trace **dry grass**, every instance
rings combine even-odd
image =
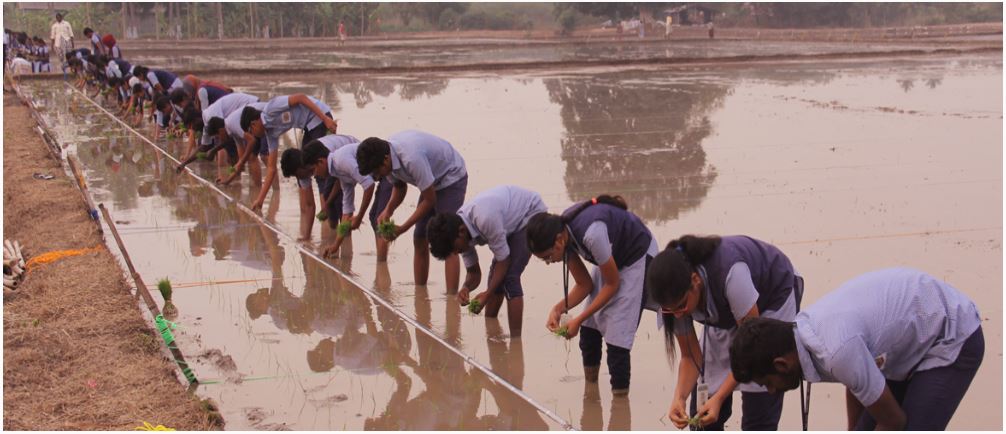
[[[174,363],[162,356],[160,338],[147,326],[117,264],[105,247],[98,252],[67,258],[33,269],[14,295],[4,299],[3,430],[131,430],[145,421],[178,429],[201,430],[214,428],[198,399],[175,379]],[[31,129],[34,123],[14,94],[4,92],[4,238],[19,240],[29,256],[55,250],[88,248],[103,243],[87,214],[80,193],[47,151],[43,142]],[[44,181],[32,179],[34,171],[56,175],[54,180]]]

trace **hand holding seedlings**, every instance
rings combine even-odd
[[[336,232],[338,237],[344,237],[348,235],[353,229],[353,225],[351,221],[343,221],[338,224],[336,228]]]
[[[379,223],[377,230],[378,235],[384,238],[389,241],[393,241],[397,236],[397,228],[393,220],[389,220]]]
[[[328,215],[326,211],[321,211],[316,214],[317,221],[325,221],[328,219]]]
[[[471,314],[478,315],[481,311],[483,307],[482,303],[476,298],[471,300],[468,304],[468,310]]]

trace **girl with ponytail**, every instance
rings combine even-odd
[[[625,201],[619,196],[602,195],[592,199],[575,204],[560,215],[545,213],[537,214],[530,219],[527,226],[528,246],[533,254],[547,263],[563,262],[564,266],[564,280],[570,271],[575,283],[572,289],[551,308],[546,326],[550,331],[559,332],[564,328],[567,340],[578,335],[586,380],[593,383],[598,381],[602,352],[602,339],[607,345],[607,362],[611,376],[611,384],[614,395],[628,394],[630,379],[630,352],[645,300],[643,288],[646,266],[659,249],[653,236],[637,216],[628,211]],[[568,323],[560,324],[563,315],[586,299],[587,303],[581,313],[570,318]],[[584,260],[594,265],[593,273],[588,273]]]
[[[664,251],[654,258],[646,275],[646,287],[653,301],[658,304],[666,327],[667,347],[673,361],[674,353],[673,335],[681,349],[682,356],[679,362],[678,379],[668,417],[680,429],[688,425],[689,414],[699,414],[702,430],[722,430],[732,411],[732,391],[739,386],[730,371],[729,343],[738,324],[750,318],[761,316],[792,322],[798,312],[803,292],[803,280],[795,271],[789,259],[775,246],[746,236],[706,237],[687,235],[669,243]],[[777,430],[782,409],[783,394],[770,394],[762,387],[752,384],[740,385],[743,401],[742,430]],[[701,342],[695,330],[693,320],[703,324]],[[690,393],[694,394],[690,412],[686,414],[685,403]]]

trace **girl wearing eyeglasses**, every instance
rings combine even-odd
[[[803,292],[803,279],[798,275],[789,259],[776,246],[745,236],[703,237],[687,235],[669,243],[666,249],[654,258],[647,272],[646,285],[653,300],[660,305],[666,328],[668,350],[674,358],[673,335],[681,349],[677,384],[669,413],[670,420],[680,429],[687,426],[690,413],[698,415],[700,427],[705,430],[722,430],[732,411],[732,391],[739,386],[730,372],[729,342],[738,324],[749,318],[761,316],[792,322],[798,312]],[[742,392],[742,430],[777,430],[782,409],[784,394],[769,394],[765,388],[752,384],[739,385]],[[690,393],[694,394],[690,412],[686,413],[685,402]],[[701,340],[694,328],[694,321],[703,324]]]
[[[607,359],[613,395],[622,396],[628,394],[631,370],[630,353],[645,300],[643,286],[646,266],[659,250],[658,245],[648,229],[637,216],[629,211],[624,200],[618,196],[601,195],[593,199],[575,204],[560,215],[542,212],[531,217],[527,226],[528,246],[532,254],[548,263],[561,262],[566,265],[575,283],[567,295],[552,307],[546,327],[554,332],[562,329],[561,318],[563,313],[587,300],[585,307],[578,315],[570,314],[565,335],[569,340],[578,334],[586,382],[597,383],[602,355],[602,339],[607,345]],[[594,265],[593,273],[588,272],[584,260]],[[651,310],[657,307],[651,303]]]

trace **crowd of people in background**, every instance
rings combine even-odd
[[[473,312],[495,317],[506,303],[511,339],[520,338],[524,308],[522,274],[531,257],[563,266],[564,295],[548,308],[546,329],[570,340],[578,336],[586,382],[598,382],[604,353],[614,396],[629,394],[632,348],[642,314],[652,310],[664,328],[672,358],[681,357],[669,414],[674,425],[721,429],[731,414],[733,391],[741,389],[742,429],[777,429],[783,406],[783,392],[818,381],[841,382],[848,387],[849,428],[908,429],[944,429],[981,363],[985,343],[976,305],[960,291],[922,272],[903,268],[878,270],[854,279],[807,308],[803,307],[804,278],[780,248],[749,236],[680,236],[663,247],[621,196],[603,195],[577,202],[558,214],[551,213],[539,194],[511,184],[493,187],[467,200],[469,175],[464,158],[447,139],[416,129],[362,140],[341,133],[328,104],[307,94],[279,95],[265,101],[211,80],[127,62],[110,34],[83,29],[91,48],[74,48],[72,29],[58,16],[50,39],[80,89],[92,88],[134,125],[149,121],[153,141],[168,133],[186,139],[187,146],[177,171],[202,160],[216,162],[218,184],[231,184],[247,169],[262,187],[249,208],[260,210],[278,174],[296,180],[300,190],[301,239],[310,239],[316,218],[338,231],[335,240],[322,246],[323,255],[335,255],[367,218],[375,233],[379,261],[387,260],[387,244],[412,229],[414,281],[419,285],[427,284],[431,255],[444,262],[446,288],[463,305],[474,304]],[[20,69],[28,61],[33,72],[48,71],[50,50],[43,39],[5,30],[5,61]],[[410,184],[420,191],[415,210],[399,225],[391,218],[408,194]],[[492,257],[484,291],[474,294],[483,279],[475,247],[487,245]],[[280,137],[292,129],[304,132],[298,146],[280,151]],[[358,210],[354,198],[357,184],[364,194]],[[316,215],[315,184],[322,211]]]

